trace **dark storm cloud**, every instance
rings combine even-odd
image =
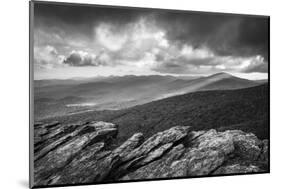
[[[237,38],[236,44],[234,44],[234,47],[236,47],[242,51],[244,51],[255,54],[261,54],[267,61],[268,57],[268,48],[269,37],[268,39],[269,33],[269,28],[268,30],[269,24],[268,19],[262,18],[249,18],[249,17],[242,20],[239,26],[239,34]]]
[[[54,18],[65,23],[74,25],[82,23],[86,23],[93,22],[93,23],[103,21],[109,21],[118,24],[122,24],[134,21],[138,16],[150,12],[148,11],[138,11],[131,9],[113,8],[109,7],[95,6],[71,5],[48,4],[40,3],[36,4],[35,11],[35,16],[38,18],[50,18],[50,19]]]
[[[80,54],[75,52],[73,53],[72,53],[62,62],[64,63],[72,66],[76,66],[83,65],[82,62],[82,58]]]
[[[218,71],[216,66],[227,69],[246,73],[257,72],[265,73],[268,72],[268,34],[269,19],[267,17],[223,14],[212,14],[196,12],[143,9],[135,9],[98,6],[65,5],[40,3],[35,3],[35,44],[39,46],[53,45],[59,53],[65,57],[63,63],[72,66],[94,66],[118,64],[117,62],[127,61],[133,64],[135,60],[141,62],[146,54],[152,54],[153,60],[156,65],[151,70],[166,73],[191,73],[209,68]],[[191,50],[184,55],[180,53],[187,45]],[[254,60],[259,55],[264,59]],[[141,27],[140,20],[143,20],[144,28]],[[86,51],[91,53],[84,54],[78,51]],[[151,52],[154,47],[158,53]],[[103,52],[104,47],[109,52]],[[247,66],[247,60],[252,62]],[[159,45],[160,41],[163,41],[163,45]],[[243,69],[240,65],[246,65]],[[136,33],[136,36],[129,34]],[[163,35],[159,35],[162,31]],[[146,37],[150,34],[150,38]],[[154,38],[155,44],[152,42]]]
[[[133,9],[83,6],[61,5],[38,3],[35,8],[35,25],[43,24],[49,27],[65,27],[65,32],[80,32],[88,35],[92,35],[92,28],[101,22],[107,22],[113,24],[118,28],[122,29],[124,25],[134,22],[140,17],[145,17],[153,15],[156,24],[160,25],[167,33],[169,40],[176,42],[180,44],[190,42],[195,47],[199,47],[203,45],[207,46],[220,55],[240,55],[244,56],[260,54],[267,60],[268,54],[268,19],[265,17],[254,17],[238,15],[220,14],[213,14],[190,12],[181,12],[165,11],[142,9]]]
[[[96,61],[96,59],[89,55],[83,55],[80,53],[76,52],[72,52],[68,57],[67,56],[63,62],[63,63],[68,65],[71,66],[79,67],[88,66],[99,66],[100,64],[100,62]]]
[[[157,16],[160,26],[167,30],[168,39],[179,44],[191,43],[195,48],[205,46],[209,48],[219,55],[225,56],[229,55],[242,56],[251,56],[259,54],[263,56],[267,61],[268,57],[268,28],[269,20],[265,17],[258,17],[238,15],[220,14],[209,14],[205,13],[201,14],[193,12],[194,13],[187,13],[182,12],[178,13],[164,13]]]
[[[135,21],[142,15],[149,15],[151,11],[139,10],[137,11],[133,9],[126,9],[126,10],[119,8],[85,6],[77,5],[67,5],[51,4],[39,3],[35,5],[35,26],[42,27],[53,28],[59,28],[64,29],[64,32],[69,33],[74,33],[78,32],[89,36],[92,35],[92,29],[100,23],[103,22],[107,22],[112,24],[122,29],[123,26],[127,24]]]
[[[92,55],[86,52],[80,51],[73,51],[63,60],[63,64],[76,67],[91,66],[100,66],[109,65],[108,58],[107,54],[104,52],[99,53],[101,54],[96,55]]]

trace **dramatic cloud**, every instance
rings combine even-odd
[[[268,71],[268,63],[264,61],[264,58],[260,56],[257,56],[249,62],[247,63],[246,68],[243,69],[243,72],[249,73],[254,72],[267,73]]]
[[[104,52],[99,53],[101,54],[96,55],[87,53],[88,52],[80,51],[72,51],[69,55],[69,56],[64,59],[63,63],[68,65],[71,66],[75,66],[79,67],[86,66],[94,66],[109,65],[110,63],[110,59],[108,55]]]
[[[204,13],[200,14],[195,12],[187,14],[183,12],[179,13],[169,13],[158,15],[159,23],[160,26],[166,29],[169,40],[182,44],[189,43],[195,47],[206,46],[211,49],[217,54],[222,55],[228,55],[249,56],[258,54],[263,56],[267,61],[268,55],[268,30],[269,22],[268,18],[262,17],[255,17],[235,15],[219,14],[210,14]]]
[[[35,61],[37,67],[53,69],[60,67],[88,67],[111,70],[141,70],[147,73],[176,74],[209,74],[224,71],[249,74],[254,73],[267,73],[269,65],[268,56],[268,39],[269,21],[267,17],[224,14],[214,14],[179,11],[165,11],[146,9],[134,9],[122,8],[61,5],[38,3],[35,7],[35,27],[34,31]]]
[[[61,65],[62,61],[64,58],[64,56],[63,55],[59,55],[56,49],[52,46],[46,46],[44,47],[35,47],[34,50],[34,60],[35,68],[42,69],[47,68],[45,69],[50,69]]]
[[[121,49],[128,39],[128,36],[119,32],[119,33],[114,30],[115,29],[112,25],[106,24],[100,24],[96,29],[96,38],[99,43],[106,48],[112,51],[116,51]]]
[[[235,72],[259,72],[266,73],[268,68],[268,64],[263,57],[259,55],[246,57],[229,55],[227,56],[216,55],[211,51],[206,48],[193,48],[192,46],[184,45],[181,49],[173,50],[169,52],[170,49],[165,51],[157,51],[154,55],[157,62],[152,69],[159,72],[164,73],[170,73],[177,74],[175,73],[186,74],[209,74],[218,72],[222,71]]]

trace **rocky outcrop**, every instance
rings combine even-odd
[[[117,148],[115,143],[118,138],[118,127],[114,124],[100,121],[98,122],[82,122],[70,125],[65,125],[55,122],[49,124],[41,123],[35,123],[35,143],[34,150],[35,164],[35,182],[36,186],[47,185],[51,185],[116,181],[163,178],[186,177],[260,172],[268,172],[268,140],[261,141],[254,134],[245,132],[238,130],[230,130],[222,132],[218,132],[213,129],[205,131],[192,131],[190,127],[186,126],[176,126],[164,131],[155,134],[145,140],[142,133],[136,133],[119,146]]]

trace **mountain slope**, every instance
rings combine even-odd
[[[198,78],[187,82],[186,81],[185,85],[187,91],[184,92],[189,92],[188,90],[196,91],[207,90],[223,90],[236,89],[252,87],[257,85],[261,83],[250,80],[239,78],[227,73],[222,72],[210,76]]]
[[[220,90],[233,89],[246,88],[250,87],[255,86],[260,83],[258,83],[250,80],[244,79],[225,73],[222,72],[222,73],[215,74],[211,76],[205,78],[206,81],[209,81],[209,84],[201,88],[201,90]]]
[[[235,129],[239,129],[248,132],[252,132],[262,139],[268,138],[268,84],[264,84],[259,86],[244,89],[232,90],[226,90],[208,91],[196,92],[168,98],[161,100],[155,101],[145,104],[122,110],[114,111],[97,111],[52,118],[44,121],[58,120],[62,122],[68,122],[98,120],[109,121],[119,125],[119,136],[121,142],[136,132],[142,132],[146,136],[150,136],[158,131],[162,131],[176,125],[185,125],[190,126],[194,130],[202,130],[216,128],[220,130]]]
[[[198,91],[213,90],[221,90],[245,88],[258,85],[261,83],[235,77],[229,74],[223,73],[219,73],[208,77],[194,78],[188,78],[168,76],[150,75],[152,76],[133,76],[131,75],[119,77],[107,77],[87,79],[69,80],[57,80],[35,81],[35,117],[39,119],[57,115],[61,115],[76,111],[93,110],[115,110],[122,109],[177,95]],[[93,106],[83,106],[86,104],[90,104]],[[76,102],[73,97],[77,98]]]

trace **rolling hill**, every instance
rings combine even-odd
[[[256,134],[259,138],[263,139],[268,138],[269,133],[268,116],[269,103],[268,98],[268,84],[263,84],[258,86],[243,89],[229,90],[200,91],[163,99],[121,110],[110,111],[106,110],[102,111],[93,111],[63,116],[42,120],[48,122],[56,120],[65,123],[72,123],[78,121],[88,121],[97,120],[108,121],[119,125],[119,131],[118,140],[123,141],[132,135],[137,132],[142,132],[147,137],[159,131],[165,130],[172,126],[181,125],[191,126],[192,130],[204,130],[214,128],[221,131],[232,129],[238,129]]]
[[[253,81],[239,78],[226,73],[219,73],[206,77],[195,78],[193,77],[179,77],[154,75],[148,76],[135,76],[131,75],[119,77],[115,76],[85,79],[80,78],[65,80],[43,80],[35,81],[35,118],[40,119],[74,112],[78,112],[86,110],[117,110],[127,108],[157,100],[173,96],[197,91],[214,90],[224,90],[245,88],[255,86],[261,83]]]

